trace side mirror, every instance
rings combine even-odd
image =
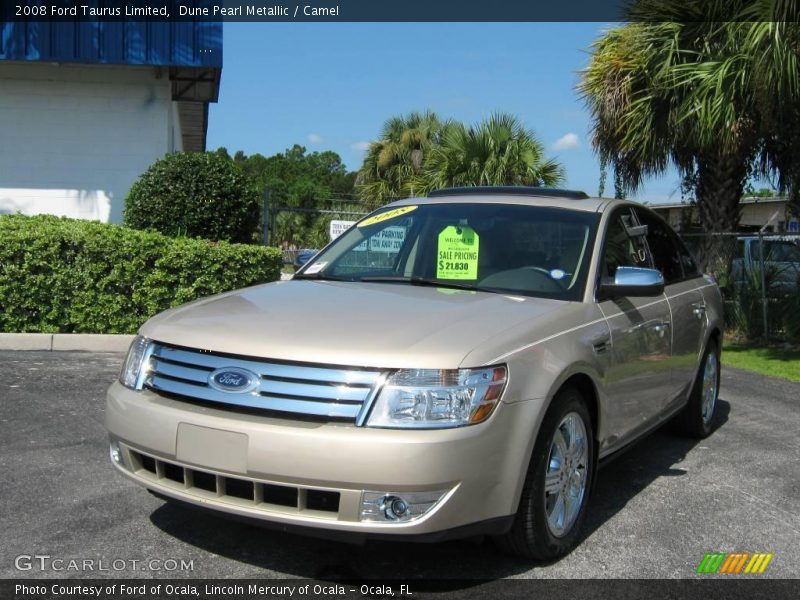
[[[600,288],[601,296],[605,298],[612,298],[626,296],[648,297],[661,295],[664,290],[664,278],[660,271],[654,269],[622,266],[617,268],[613,282],[602,282]]]

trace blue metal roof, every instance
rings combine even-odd
[[[214,68],[221,69],[223,38],[221,21],[127,22],[98,22],[0,21],[0,60],[127,65],[144,65],[178,67]]]
[[[163,67],[169,77],[173,101],[178,101],[181,118],[184,150],[205,150],[208,113],[208,103],[218,101],[223,55],[223,33],[221,21],[151,21],[143,22],[121,21],[0,21],[0,60],[69,64],[91,64]]]

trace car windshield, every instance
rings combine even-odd
[[[598,214],[581,211],[510,204],[436,203],[391,208],[375,213],[358,223],[335,241],[295,276],[299,279],[307,278],[445,287],[573,300],[579,300],[584,290],[589,259],[598,221]]]

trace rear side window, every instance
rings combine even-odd
[[[695,259],[680,238],[672,231],[671,231],[679,252],[684,273],[684,278],[689,278],[696,277],[700,275]]]
[[[636,208],[636,212],[640,222],[647,226],[647,242],[652,253],[655,266],[662,273],[666,284],[678,281],[684,278],[684,268],[683,264],[685,259],[679,251],[678,241],[675,235],[664,222],[648,211]],[[692,266],[694,262],[687,253],[687,256]]]

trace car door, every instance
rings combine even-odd
[[[605,387],[609,397],[609,406],[606,418],[609,434],[607,446],[613,446],[634,436],[658,417],[664,407],[664,400],[672,386],[670,381],[671,329],[671,312],[664,294],[654,297],[625,297],[609,299],[598,297],[598,304],[607,322],[610,333],[609,347],[611,356],[605,380]],[[622,266],[654,268],[645,239],[644,228],[638,225],[631,207],[624,207],[616,210],[609,218],[603,243],[600,278],[613,278],[617,268]]]
[[[707,324],[704,296],[699,288],[703,281],[691,256],[673,230],[659,217],[648,209],[638,207],[634,209],[640,223],[647,226],[646,240],[656,268],[661,271],[665,281],[665,293],[671,314],[672,324],[672,350],[670,360],[670,385],[661,405],[665,411],[684,403],[691,386],[698,366]]]

